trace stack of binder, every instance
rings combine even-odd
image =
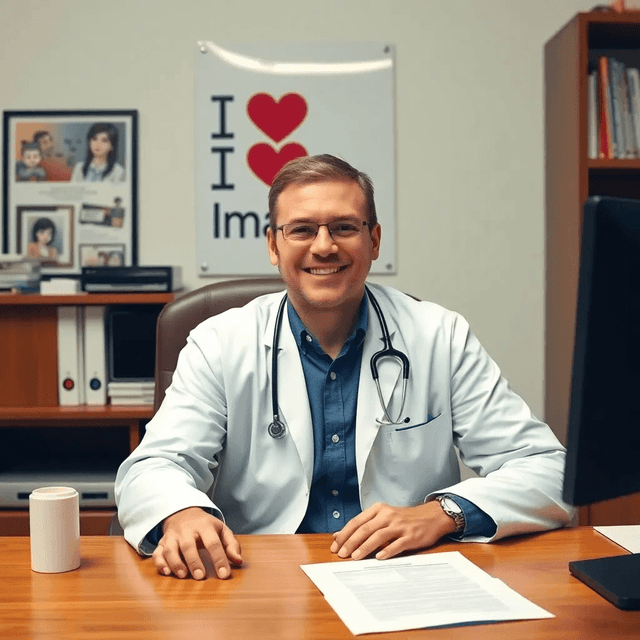
[[[58,319],[58,395],[60,405],[104,405],[107,401],[107,377],[105,327],[105,317],[106,309],[105,305],[87,306],[61,306],[57,307]]]
[[[111,404],[116,405],[153,405],[154,399],[154,381],[110,381],[108,384],[108,394]]]

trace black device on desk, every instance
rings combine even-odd
[[[161,266],[130,266],[126,267],[104,266],[82,267],[81,283],[83,291],[98,293],[129,292],[169,292],[181,289],[182,285],[181,267]]]
[[[568,427],[567,454],[563,496],[566,502],[578,506],[640,492],[640,200],[608,197],[591,197],[585,203],[584,212],[570,411]],[[640,609],[640,553],[616,557],[570,562],[570,572],[621,609]]]

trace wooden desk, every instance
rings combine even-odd
[[[300,568],[299,564],[340,560],[328,552],[330,535],[273,535],[269,536],[240,536],[245,563],[227,582],[211,578],[200,582],[158,576],[151,560],[141,560],[122,538],[83,537],[81,541],[82,567],[66,574],[34,574],[30,569],[29,538],[21,537],[0,538],[0,557],[2,580],[0,592],[0,637],[16,639],[67,638],[113,640],[117,638],[136,640],[212,639],[239,640],[246,638],[289,640],[354,638]],[[515,538],[488,545],[444,543],[433,551],[459,550],[472,561],[557,617],[549,619],[360,636],[377,640],[418,639],[560,639],[573,640],[637,638],[640,627],[640,612],[621,612],[568,573],[568,560],[621,554],[626,552],[587,527]]]

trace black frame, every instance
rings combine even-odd
[[[17,182],[14,169],[15,159],[13,128],[23,121],[33,120],[57,124],[73,124],[74,119],[80,120],[75,126],[79,126],[85,122],[113,122],[124,123],[125,128],[126,178],[123,183],[128,191],[129,201],[125,202],[127,214],[130,218],[126,242],[130,247],[130,265],[138,265],[138,110],[22,110],[20,111],[3,111],[3,145],[2,149],[3,161],[2,183],[3,187],[2,216],[2,253],[8,253],[11,245],[17,246],[17,240],[9,235],[12,233],[11,215],[15,215],[15,208],[26,203],[14,201],[14,186]],[[74,254],[73,273],[80,275],[81,270],[79,259],[79,244],[84,241],[77,237],[73,248]],[[40,185],[68,183],[71,189],[72,181],[50,179],[45,182],[39,182]],[[67,207],[67,201],[59,202],[53,198],[50,202],[39,202],[44,208],[56,204]],[[47,269],[47,265],[43,265],[43,273],[61,275]],[[83,200],[79,187],[77,200]],[[14,227],[12,235],[16,235]],[[110,241],[104,240],[105,245]]]

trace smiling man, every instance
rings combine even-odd
[[[461,540],[487,542],[510,535],[564,526],[572,523],[575,511],[560,499],[565,452],[548,427],[533,416],[522,399],[513,393],[462,317],[433,303],[417,301],[393,289],[365,283],[373,260],[378,258],[381,237],[370,178],[336,157],[326,155],[293,159],[275,178],[269,194],[270,227],[266,235],[270,260],[279,269],[288,293],[272,294],[209,319],[192,331],[162,405],[148,427],[142,442],[120,468],[116,484],[119,515],[127,540],[142,554],[151,554],[160,574],[201,579],[205,574],[199,550],[207,551],[220,578],[226,578],[243,557],[235,533],[335,533],[331,549],[341,557],[362,558],[374,553],[381,560],[408,550],[427,548],[447,534]],[[461,481],[455,449],[479,477]],[[271,350],[277,349],[278,380],[271,379]],[[280,415],[278,429],[266,426],[274,414]],[[279,392],[278,407],[272,407],[272,384]]]

